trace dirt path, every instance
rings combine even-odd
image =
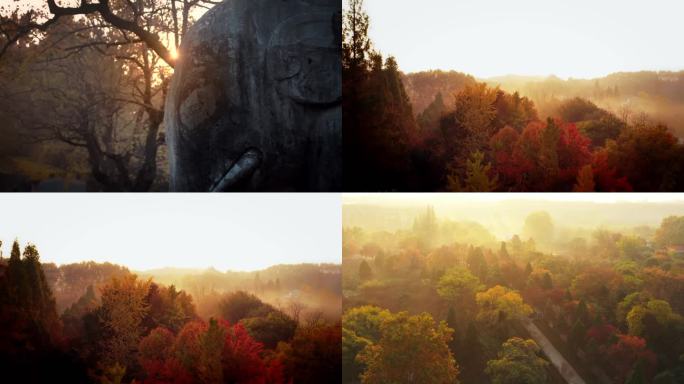
[[[528,331],[532,337],[542,349],[547,356],[560,373],[567,383],[572,384],[586,384],[584,380],[580,377],[573,367],[572,367],[535,324],[529,319],[525,319],[521,322]]]

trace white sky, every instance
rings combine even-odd
[[[70,263],[88,260],[102,262],[107,261],[124,265],[134,270],[142,270],[165,267],[202,268],[212,266],[220,270],[250,270],[261,269],[275,264],[341,262],[341,211],[339,194],[252,194],[4,194],[0,199],[0,238],[4,255],[8,258],[12,241],[18,236],[22,248],[28,241],[37,245],[43,262]]]
[[[394,0],[365,0],[365,7],[371,19],[370,37],[382,54],[394,54],[403,72],[412,72],[431,69],[456,70],[472,74],[481,78],[508,74],[527,75],[556,75],[560,77],[593,78],[620,71],[659,70],[678,70],[684,68],[684,49],[680,48],[684,32],[684,0],[424,0],[416,1]]]

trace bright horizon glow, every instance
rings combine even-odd
[[[383,194],[361,193],[344,193],[342,200],[343,205],[352,204],[367,204],[390,205],[412,204],[416,202],[462,202],[466,201],[474,203],[481,202],[526,201],[575,202],[590,202],[604,204],[633,203],[659,203],[684,202],[684,196],[680,193],[463,193],[459,194],[449,193],[399,193]]]
[[[85,261],[108,262],[122,265],[137,271],[168,267],[185,268],[203,268],[214,267],[220,270],[253,271],[279,264],[316,263],[341,263],[341,215],[339,194],[154,194],[5,194],[0,201],[0,238],[4,257],[9,257],[12,243],[17,236],[22,248],[28,243],[36,244],[42,261],[63,264]]]
[[[343,216],[344,226],[359,225],[359,220],[363,221],[363,215],[358,215],[359,209],[351,210],[355,206],[360,206],[362,212],[367,206],[369,212],[382,212],[371,208],[379,207],[395,213],[402,209],[421,208],[433,206],[438,218],[462,222],[476,222],[483,226],[500,240],[510,239],[513,235],[522,233],[525,217],[534,212],[542,210],[548,212],[556,224],[556,228],[575,229],[607,228],[616,229],[632,228],[643,225],[657,227],[665,217],[672,215],[684,215],[684,195],[679,193],[472,193],[396,193],[392,194],[343,194],[343,212],[347,209],[358,214],[350,216]],[[388,214],[386,223],[381,225],[382,220],[376,221],[374,229],[382,229],[382,225],[394,228],[410,228],[414,218],[409,215],[392,216]]]
[[[419,3],[393,0],[367,0],[363,3],[370,18],[370,36],[376,48],[385,55],[395,56],[401,70],[407,73],[435,69],[460,71],[482,78],[506,75],[544,76],[553,75],[563,78],[594,78],[621,71],[664,70],[680,70],[684,68],[684,51],[679,47],[684,28],[681,17],[684,12],[684,2],[677,0],[656,0],[649,2],[634,0],[578,0],[574,1],[546,0],[491,0],[424,0]]]

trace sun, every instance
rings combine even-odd
[[[172,47],[170,50],[170,55],[173,60],[177,60],[179,55],[179,53],[177,49]]]

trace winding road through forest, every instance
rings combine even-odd
[[[567,383],[572,384],[587,384],[580,376],[535,324],[528,318],[522,320],[523,326],[527,329],[530,334],[551,361],[551,363],[555,366]]]

